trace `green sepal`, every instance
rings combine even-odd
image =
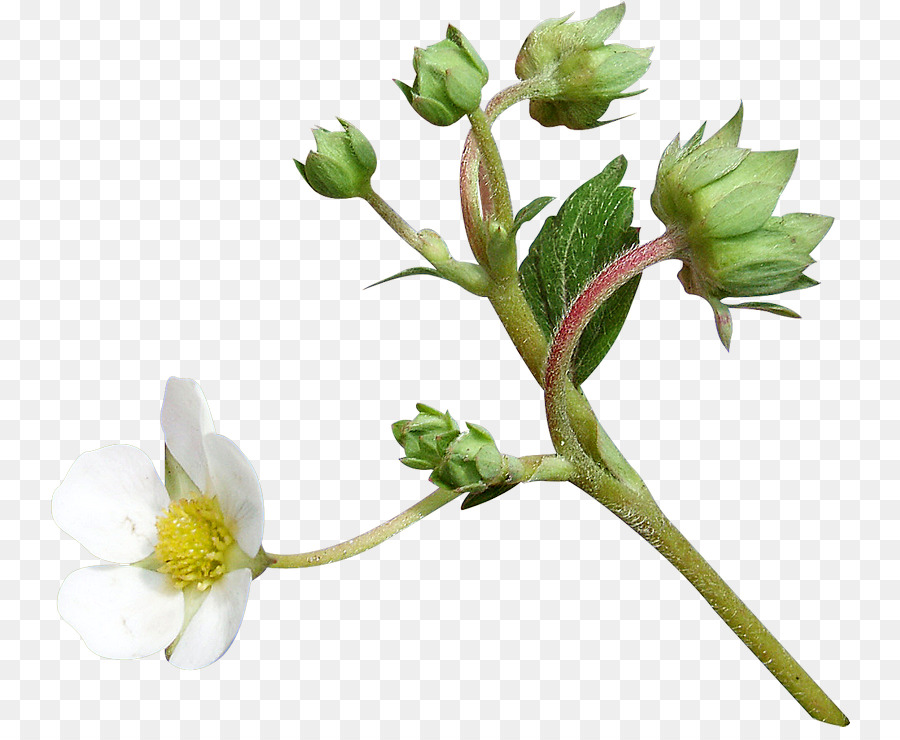
[[[716,299],[710,299],[709,302],[714,314],[715,322],[718,335],[726,351],[730,351],[730,346],[733,334],[733,322],[730,311],[728,306]]]
[[[678,181],[681,188],[686,192],[692,193],[720,179],[738,167],[750,153],[750,150],[731,147],[721,147],[700,152],[694,157],[682,161],[672,169],[671,176]]]
[[[405,83],[395,78],[393,81],[401,91],[404,95],[410,105],[413,105],[413,99],[415,96],[413,92],[411,87]]]
[[[740,187],[730,192],[715,203],[709,210],[699,227],[706,238],[722,238],[742,235],[756,230],[763,226],[772,214],[780,196],[782,188],[774,185],[751,183]]]
[[[304,164],[298,160],[294,158],[293,161],[297,169],[305,181],[309,184],[309,181],[306,173]]]
[[[745,302],[745,303],[729,305],[730,309],[751,309],[770,313],[784,317],[801,319],[800,315],[794,311],[778,304],[765,302]]]
[[[400,459],[401,463],[411,468],[419,470],[428,470],[432,469],[433,465],[427,461],[409,457],[404,457]]]
[[[489,70],[487,66],[471,43],[458,28],[448,23],[446,34],[446,38],[454,43],[470,60],[477,70],[484,83],[489,79]]]
[[[603,59],[594,74],[602,80],[602,84],[594,88],[592,97],[602,97],[617,98],[627,88],[636,82],[647,70],[651,63],[649,58],[654,48],[646,48],[638,49],[619,44],[605,45],[600,51],[591,52],[596,56],[602,53]]]
[[[633,211],[633,189],[619,186],[627,166],[625,158],[620,156],[612,161],[601,173],[580,187],[564,202],[555,216],[548,217],[519,269],[520,285],[542,331],[549,342],[574,300],[598,272],[637,242],[638,230],[631,226]],[[573,357],[573,380],[578,386],[590,375],[610,349],[621,329],[634,298],[641,276],[637,276],[617,290],[601,307],[586,328]]]
[[[625,2],[618,5],[603,9],[590,19],[583,22],[583,35],[586,42],[593,45],[603,43],[616,29],[620,25],[625,13]]]
[[[736,147],[739,141],[742,128],[743,116],[743,103],[741,102],[738,109],[734,115],[725,125],[697,149],[704,150],[722,147]],[[706,124],[704,123],[698,132],[697,141],[695,143],[693,137],[690,143],[693,142],[692,150],[699,142]]]
[[[414,419],[397,421],[391,427],[394,438],[404,449],[405,456],[400,461],[413,469],[430,470],[440,463],[449,446],[461,434],[458,425],[449,413],[445,413],[420,402],[416,407],[419,413]]]
[[[698,147],[705,131],[706,123],[705,121],[698,129],[692,137],[691,136],[678,153],[676,158],[680,160],[689,155]]]
[[[188,475],[166,445],[165,450],[164,459],[165,472],[164,470],[165,488],[171,500],[176,501],[199,493],[200,489]]]
[[[780,227],[788,233],[794,246],[808,254],[821,242],[834,223],[833,217],[818,214],[802,213],[790,213],[772,220],[773,227]]]

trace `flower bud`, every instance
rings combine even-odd
[[[788,214],[779,218],[771,215],[793,171],[797,156],[797,150],[755,152],[737,147],[741,130],[743,110],[741,105],[733,118],[718,132],[701,144],[705,124],[682,148],[678,136],[664,152],[658,170],[656,186],[650,200],[654,212],[666,226],[669,238],[676,240],[684,266],[678,276],[687,292],[706,298],[714,310],[720,338],[727,349],[731,335],[730,307],[721,302],[724,297],[763,296],[806,288],[818,283],[802,273],[814,261],[809,255],[827,233],[834,219],[816,214]],[[754,308],[784,315],[792,314],[774,304],[742,304],[733,308]]]
[[[624,14],[624,3],[601,11],[591,19],[567,23],[569,16],[541,23],[529,34],[518,55],[515,70],[519,80],[531,81],[534,89],[529,95],[531,117],[546,127],[561,125],[577,130],[593,128],[612,121],[599,121],[613,100],[636,95],[644,91],[622,92],[640,79],[649,67],[652,49],[635,49],[624,45],[603,43],[619,24]]]
[[[489,77],[488,69],[471,44],[457,28],[448,26],[446,39],[423,49],[417,48],[414,53],[413,64],[416,75],[412,88],[398,80],[394,81],[417,113],[432,124],[439,126],[451,125],[480,106],[482,89]]]
[[[455,420],[447,413],[443,413],[420,402],[416,407],[420,413],[412,420],[404,420],[393,423],[392,428],[395,439],[404,449],[405,457],[400,460],[409,467],[422,470],[430,470],[440,463],[452,441],[460,435],[460,430]]]
[[[370,189],[370,181],[377,165],[376,155],[372,146],[365,136],[355,127],[339,118],[344,131],[331,132],[321,128],[312,129],[318,151],[308,153],[305,165],[297,160],[294,161],[300,173],[309,185],[321,195],[332,198],[364,197]]]
[[[481,492],[491,488],[511,488],[521,480],[523,472],[522,465],[518,458],[502,455],[499,451],[494,440],[488,431],[479,425],[467,423],[468,431],[455,438],[448,448],[439,464],[435,468],[429,480],[440,486],[465,493]]]

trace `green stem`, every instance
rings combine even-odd
[[[520,482],[563,481],[570,481],[575,472],[574,466],[566,459],[557,455],[545,455],[524,456],[519,458],[524,468],[523,480]]]
[[[611,494],[610,487],[594,488],[589,484],[583,490],[605,505],[660,553],[691,583],[722,619],[794,698],[813,718],[829,724],[844,726],[849,725],[849,720],[820,687],[675,526],[654,503],[645,501],[635,504],[627,490]]]
[[[374,547],[459,497],[462,492],[439,488],[422,500],[390,520],[356,537],[339,544],[313,551],[291,555],[267,554],[269,568],[299,568],[319,566],[353,557]],[[569,481],[575,470],[570,462],[556,454],[524,456],[518,459],[522,466],[522,473],[518,483],[546,481]]]
[[[500,224],[508,231],[512,231],[513,217],[511,201],[508,185],[503,165],[496,142],[490,130],[490,123],[482,110],[478,108],[468,115],[472,128],[472,132],[485,165],[485,177],[490,195],[491,203]]]
[[[475,120],[466,141],[460,167],[460,192],[464,222],[469,243],[480,265],[488,265],[486,250],[487,235],[479,203],[479,181],[491,173],[480,169],[481,139],[496,153],[496,146],[489,127],[503,111],[533,94],[539,85],[539,81],[530,80],[507,87],[492,98],[487,107],[483,125],[476,130]],[[487,295],[504,327],[538,384],[543,387],[544,366],[549,344],[536,321],[519,285],[517,275],[513,273],[493,277],[493,287]],[[618,449],[596,418],[590,404],[579,389],[567,380],[566,392],[569,416],[572,420],[582,445],[595,459],[608,461],[623,482],[637,488],[643,488],[643,482]],[[503,191],[509,196],[504,174],[502,182]],[[480,131],[480,137],[476,143],[476,136]]]
[[[428,496],[392,519],[354,538],[342,543],[310,552],[292,555],[269,554],[271,568],[302,568],[319,566],[353,557],[378,545],[457,498],[461,493],[443,488],[439,488]]]
[[[431,264],[441,276],[459,285],[475,295],[486,296],[489,290],[490,282],[486,271],[478,264],[456,260],[451,256],[445,243],[437,233],[427,229],[417,232],[378,194],[371,188],[362,196],[376,212],[401,238],[411,246]]]
[[[486,248],[486,235],[484,227],[484,220],[491,212],[491,203],[480,204],[479,193],[486,191],[487,200],[491,199],[489,187],[479,188],[488,174],[482,171],[480,151],[473,128],[467,135],[460,164],[460,195],[463,219],[468,241],[478,262],[483,265],[487,265]],[[490,127],[500,114],[516,103],[528,98],[535,91],[535,83],[531,80],[517,83],[497,93],[489,102],[484,112],[488,127]]]
[[[425,253],[427,245],[420,236],[418,232],[403,219],[380,195],[370,188],[368,192],[363,197],[376,212],[404,241],[428,259]]]
[[[623,485],[616,480],[615,464],[604,460],[604,470],[582,445],[568,413],[568,378],[574,351],[585,328],[600,306],[621,286],[652,264],[677,255],[679,239],[667,233],[657,239],[627,251],[595,277],[573,303],[558,329],[548,355],[545,377],[546,408],[551,435],[557,451],[571,461],[577,470],[573,482],[606,506],[648,542],[682,573],[734,632],[762,662],[811,716],[824,722],[843,726],[849,724],[848,719],[682,534],[663,514],[645,486],[638,488]]]

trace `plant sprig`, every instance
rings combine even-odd
[[[644,269],[660,261],[674,258],[684,263],[679,277],[686,291],[710,302],[721,343],[729,348],[733,332],[730,308],[749,308],[797,318],[792,310],[771,302],[724,303],[727,298],[768,296],[817,284],[803,272],[813,261],[810,255],[831,227],[832,218],[816,214],[773,215],[796,161],[797,151],[755,152],[739,146],[744,108],[705,142],[703,125],[683,146],[677,136],[663,153],[650,203],[665,228],[660,236],[642,244],[632,224],[634,189],[621,185],[628,165],[620,155],[565,200],[555,215],[549,215],[522,261],[516,245],[520,226],[542,213],[552,199],[546,195],[515,211],[491,124],[513,104],[528,100],[530,116],[544,126],[592,129],[614,121],[603,118],[613,101],[642,93],[629,90],[648,69],[652,50],[607,43],[625,13],[624,4],[603,10],[588,20],[551,19],[537,26],[524,42],[514,67],[519,81],[500,92],[482,108],[482,93],[489,71],[471,43],[451,25],[444,40],[414,53],[414,84],[397,83],[414,110],[433,125],[448,126],[466,119],[470,127],[460,162],[460,195],[466,235],[476,262],[457,261],[436,231],[414,229],[377,195],[371,181],[376,169],[374,150],[359,130],[341,120],[344,132],[315,132],[318,147],[298,169],[314,190],[328,197],[361,197],[431,265],[407,269],[380,282],[413,275],[438,275],[489,301],[542,391],[554,453],[520,459],[501,453],[490,432],[471,422],[464,432],[450,415],[420,404],[418,417],[394,424],[395,439],[404,449],[403,463],[427,471],[438,490],[399,517],[344,545],[304,555],[273,556],[272,567],[302,567],[357,554],[464,493],[463,509],[491,501],[520,483],[536,480],[570,482],[610,509],[675,566],[813,718],[844,726],[850,721],[664,515],[643,481],[605,432],[580,387],[611,348],[627,316]]]

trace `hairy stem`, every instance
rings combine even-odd
[[[486,265],[484,221],[493,214],[495,206],[487,168],[482,165],[482,158],[473,122],[473,129],[467,134],[460,165],[460,195],[463,219],[468,241],[479,263]],[[516,103],[528,98],[535,88],[532,80],[515,84],[499,92],[491,99],[486,107],[484,116],[487,127],[487,136],[491,138],[489,128],[500,114]],[[486,135],[483,128],[480,135]]]
[[[574,351],[585,328],[600,306],[621,286],[652,264],[677,255],[678,235],[663,234],[658,239],[627,251],[595,277],[573,303],[558,330],[549,352],[545,374],[545,394],[547,414],[552,438],[557,451],[571,461],[578,471],[573,482],[602,503],[639,534],[682,573],[725,622],[812,717],[827,723],[844,726],[849,720],[673,524],[663,514],[645,486],[638,488],[623,485],[616,480],[616,461],[603,460],[604,468],[598,466],[596,460],[582,445],[568,411],[568,379]]]
[[[422,252],[422,245],[417,231],[412,227],[374,190],[370,189],[368,193],[364,196],[366,201],[387,224],[408,244],[418,251]]]
[[[794,698],[813,718],[829,724],[845,727],[850,721],[820,687],[675,526],[654,503],[629,501],[629,491],[611,495],[609,487],[595,490],[588,484],[584,490],[605,505],[667,559],[696,589],[722,619]]]
[[[460,491],[438,488],[419,502],[388,521],[358,536],[339,544],[305,553],[289,555],[267,554],[269,568],[302,568],[319,566],[353,557],[378,545],[462,495]],[[574,471],[573,466],[565,459],[553,454],[524,456],[518,459],[522,465],[522,473],[518,483],[545,481],[569,481]]]
[[[488,297],[507,333],[535,379],[542,388],[544,384],[544,367],[549,346],[528,305],[515,274],[494,276],[493,285]],[[643,487],[643,482],[627,462],[598,421],[589,403],[580,390],[567,380],[566,393],[569,413],[583,446],[593,457],[613,462],[621,480],[637,488]],[[464,223],[469,243],[480,265],[487,265],[487,235],[479,201],[481,162],[479,145],[475,138],[474,130],[469,132],[464,149],[460,169],[460,192]],[[485,118],[489,127],[504,110],[533,94],[538,82],[531,80],[513,85],[494,96],[486,107]]]
[[[546,410],[551,437],[558,452],[572,461],[583,475],[590,477],[595,474],[596,458],[592,451],[585,448],[569,414],[570,382],[569,376],[574,352],[586,327],[602,304],[619,288],[651,265],[674,256],[677,251],[678,240],[666,233],[655,240],[628,250],[602,270],[585,288],[573,303],[557,331],[547,357],[544,379]],[[620,479],[631,467],[621,468],[621,454],[612,459],[601,460],[610,473]]]
[[[495,216],[507,230],[512,230],[513,215],[510,195],[504,168],[496,142],[490,131],[490,123],[481,109],[478,108],[468,116],[472,126],[472,131],[484,164],[484,179],[491,197],[490,205],[493,212],[484,214],[485,219],[490,216]]]
[[[302,568],[319,566],[347,559],[373,548],[457,498],[461,493],[442,488],[438,488],[428,496],[392,519],[356,537],[342,543],[321,549],[294,555],[285,555],[269,554],[271,568]]]
[[[490,284],[487,272],[478,264],[456,260],[451,256],[445,243],[438,234],[428,229],[418,232],[405,221],[379,194],[370,188],[364,198],[384,221],[406,242],[411,246],[431,264],[441,276],[459,285],[470,292],[480,296],[486,296],[489,290]]]

